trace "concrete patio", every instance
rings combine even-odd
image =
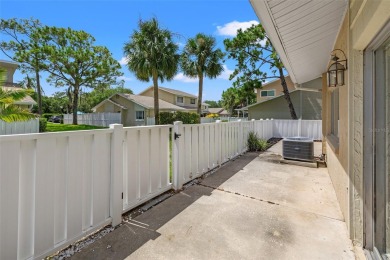
[[[248,153],[226,164],[213,174],[173,196],[118,228],[73,256],[73,259],[239,259],[355,259],[352,244],[348,237],[346,225],[344,221],[326,168],[313,168],[280,163],[281,141],[263,154]],[[315,143],[318,156],[321,143]]]

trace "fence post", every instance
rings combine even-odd
[[[112,139],[111,146],[111,182],[110,205],[110,215],[112,218],[112,226],[116,226],[122,222],[122,216],[123,202],[122,198],[123,194],[123,142],[124,136],[123,125],[119,124],[110,124],[110,129],[113,129]]]
[[[251,131],[254,132],[254,129],[255,119],[251,119]]]
[[[185,138],[183,137],[185,136],[181,137],[182,127],[182,122],[180,121],[176,121],[175,123],[174,121],[173,134],[173,141],[172,139],[173,145],[172,163],[173,167],[173,189],[178,190],[182,189],[183,183],[183,179],[180,170],[180,142],[179,138]]]

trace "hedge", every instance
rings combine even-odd
[[[47,119],[45,118],[39,118],[39,132],[44,132],[46,131],[47,123]]]
[[[199,124],[200,122],[200,118],[198,114],[189,112],[182,112],[178,111],[176,112],[160,112],[159,115],[160,120],[160,124],[172,124],[176,121],[182,121],[184,125],[185,124]]]

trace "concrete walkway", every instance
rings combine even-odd
[[[255,153],[248,153],[232,162],[227,163],[216,172],[195,185],[189,187],[127,223],[75,255],[72,259],[244,259],[354,259],[353,248],[348,236],[346,227],[326,168],[314,168],[292,165],[280,164],[281,142],[268,151],[259,155]]]

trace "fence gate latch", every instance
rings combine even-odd
[[[175,140],[181,136],[181,134],[174,133],[174,138]]]

